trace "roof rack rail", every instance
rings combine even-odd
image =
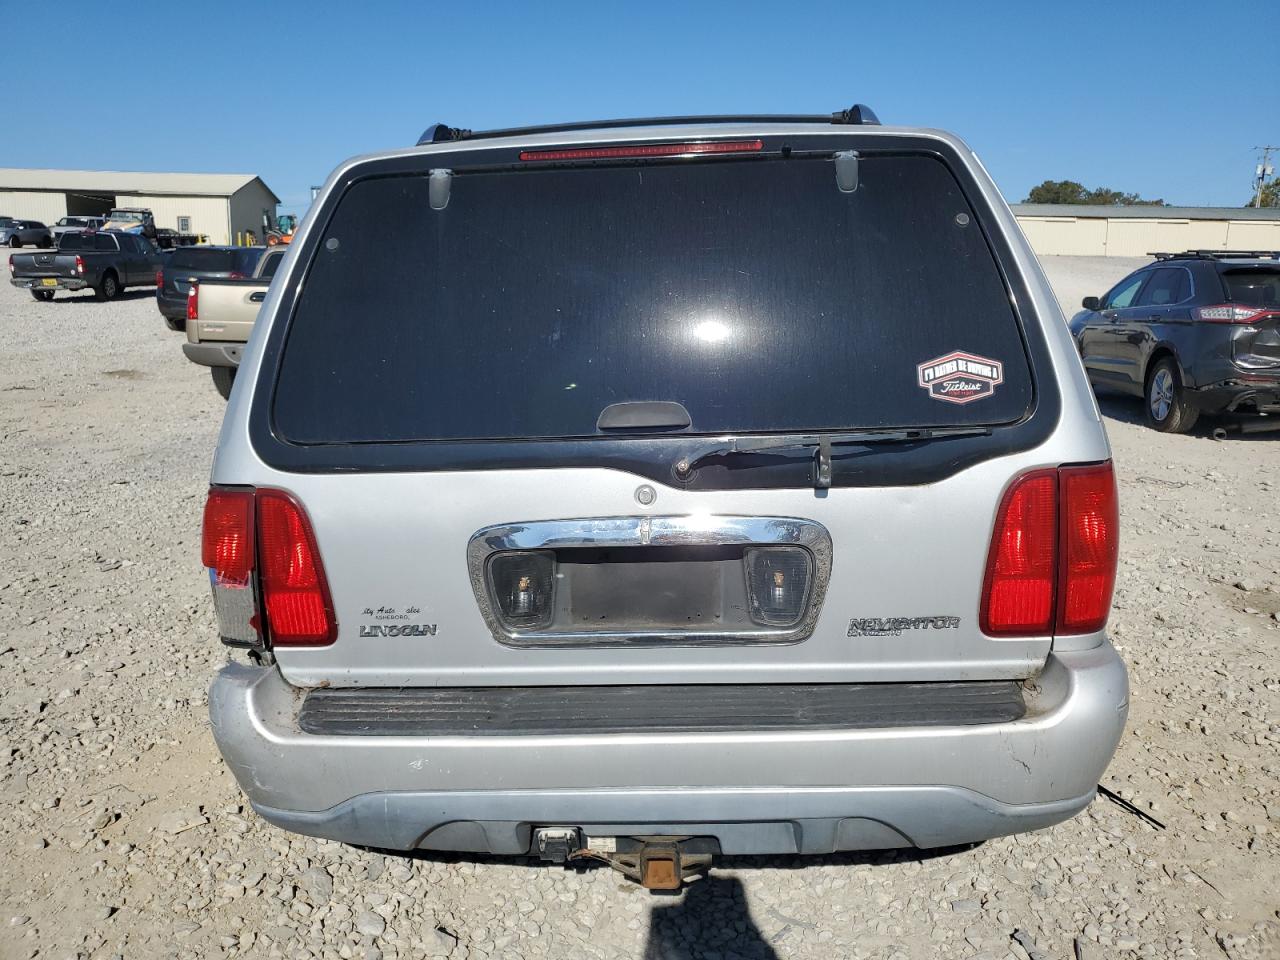
[[[439,124],[430,125],[418,140],[417,145],[461,140],[493,138],[597,129],[689,124],[734,123],[826,123],[836,125],[880,125],[880,120],[871,108],[863,104],[855,104],[851,107],[828,114],[783,114],[676,116],[588,121],[476,131]]]
[[[1181,253],[1165,252],[1150,252],[1146,254],[1158,260],[1181,259],[1205,259],[1209,260],[1226,259],[1275,259],[1280,260],[1280,251],[1236,250],[1189,250]]]

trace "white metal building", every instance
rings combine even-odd
[[[1076,255],[1140,257],[1155,251],[1180,252],[1186,250],[1280,250],[1280,208],[1236,208],[1015,204],[1011,208],[1037,255]]]
[[[279,198],[254,174],[161,173],[0,168],[0,216],[37,220],[51,225],[67,215],[102,215],[113,207],[140,207],[152,209],[157,227],[174,229],[184,233],[204,234],[215,244],[233,243],[251,230],[259,243],[263,240],[264,215],[273,223]]]

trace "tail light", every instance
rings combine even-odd
[[[82,256],[77,255],[75,259],[75,272],[79,275],[83,275],[85,272],[85,264]]]
[[[202,561],[209,570],[222,642],[237,646],[325,646],[335,641],[338,627],[312,526],[301,504],[287,492],[270,489],[233,489],[212,487],[204,511]]]
[[[514,629],[540,629],[550,624],[554,614],[556,562],[554,554],[549,551],[515,551],[495,554],[489,561],[487,571],[491,596],[496,600],[501,618],[506,625]]]
[[[802,547],[785,546],[751,548],[745,557],[750,618],[759,625],[792,627],[799,622],[807,606],[812,569],[812,559],[810,553]]]
[[[1194,313],[1198,319],[1205,322],[1233,324],[1250,324],[1256,322],[1272,312],[1267,308],[1236,304],[1221,304],[1194,308]]]
[[[163,287],[164,277],[163,269],[157,269],[155,276],[155,286],[159,289]]]
[[[198,320],[198,284],[192,282],[189,287],[186,305],[186,320],[191,321]]]
[[[1094,632],[1104,628],[1112,600],[1118,555],[1118,504],[1112,463],[1094,464],[1035,471],[1019,477],[1005,493],[997,513],[983,591],[979,626],[990,636],[1070,635]]]

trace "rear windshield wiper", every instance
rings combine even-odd
[[[678,462],[675,467],[676,476],[682,480],[688,479],[699,464],[713,458],[736,454],[814,449],[813,479],[815,488],[830,488],[832,472],[832,448],[836,446],[908,443],[959,437],[987,436],[991,434],[990,427],[955,427],[951,428],[920,428],[812,434],[795,434],[760,437],[729,438],[725,444]]]

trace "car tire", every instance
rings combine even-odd
[[[94,288],[96,298],[101,301],[108,301],[113,300],[118,296],[122,289],[115,273],[109,270],[103,277],[98,286]]]
[[[9,246],[16,249],[20,249],[22,247],[22,243],[17,235],[12,235],[9,241]]]
[[[164,317],[164,321],[170,331],[179,332],[185,331],[185,319],[172,319],[168,317]]]
[[[210,368],[213,381],[216,388],[224,400],[229,399],[236,374],[236,368],[215,366]]]
[[[1170,433],[1185,433],[1191,430],[1199,417],[1199,410],[1188,402],[1176,362],[1170,357],[1165,357],[1152,367],[1147,376],[1144,400],[1148,424],[1155,430]]]
[[[43,302],[48,302],[54,300],[54,290],[49,290],[33,289],[29,291],[35,300]]]

